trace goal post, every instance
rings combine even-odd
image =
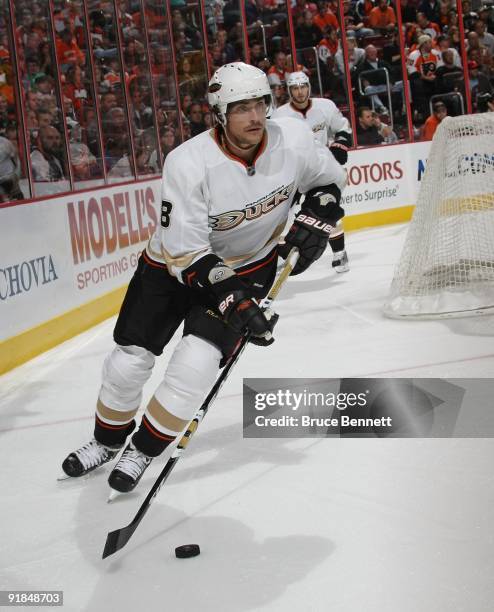
[[[429,318],[463,316],[494,312],[494,112],[445,118],[439,125],[432,142],[416,205],[399,261],[395,269],[389,296],[384,306],[384,315],[394,318]]]

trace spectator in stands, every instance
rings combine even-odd
[[[61,67],[62,72],[65,73],[71,65],[78,65],[82,66],[85,62],[85,58],[84,54],[79,47],[76,40],[71,31],[67,26],[65,29],[56,36],[56,49],[57,57]]]
[[[357,47],[357,39],[353,36],[347,35],[348,65],[351,78],[356,74],[360,66],[365,61],[365,53],[364,49]],[[335,62],[337,70],[340,75],[345,75],[345,68],[343,52],[341,48],[340,48],[335,55]]]
[[[313,2],[308,2],[305,0],[296,0],[295,6],[292,6],[292,15],[295,23],[300,19],[305,19],[305,14],[308,10],[312,17],[316,15],[318,11],[317,4]]]
[[[375,111],[372,114],[373,119],[373,123],[377,130],[379,134],[383,139],[383,144],[394,144],[398,141],[398,137],[390,125],[388,125],[382,121],[379,115]]]
[[[96,158],[91,152],[87,145],[81,141],[82,134],[80,126],[77,122],[68,119],[67,124],[69,132],[69,147],[72,172],[75,181],[81,181],[89,180],[95,176],[102,176]]]
[[[0,203],[8,202],[25,199],[19,185],[20,171],[20,162],[17,150],[10,140],[0,135]]]
[[[492,62],[492,55],[486,47],[480,43],[480,39],[478,35],[475,31],[470,31],[467,36],[467,47],[466,45],[468,59],[476,61],[481,65],[486,72],[490,73]]]
[[[228,34],[225,29],[219,29],[216,35],[216,40],[221,52],[222,65],[228,63],[236,61],[239,59],[236,51],[234,46],[228,41]]]
[[[250,63],[255,66],[266,72],[268,71],[271,65],[269,60],[266,56],[262,45],[258,43],[254,43],[250,50]]]
[[[423,140],[432,140],[435,132],[439,124],[448,114],[446,105],[443,101],[437,100],[433,105],[433,114],[427,118],[423,127]]]
[[[40,72],[47,74],[53,74],[52,70],[53,66],[52,50],[50,44],[46,39],[40,43],[38,50],[38,55],[40,66]]]
[[[410,53],[407,64],[414,105],[415,110],[425,116],[429,114],[428,107],[430,97],[436,93],[436,70],[442,63],[442,59],[440,53],[432,48],[432,40],[429,35],[424,34],[418,38],[418,49]]]
[[[274,17],[271,8],[267,7],[264,0],[245,0],[245,8],[246,20],[248,27],[248,31],[250,32],[261,25],[278,25],[277,23],[273,24]]]
[[[431,21],[435,23],[439,23],[439,19],[441,6],[439,0],[422,0],[418,8],[418,10],[426,16],[427,20]]]
[[[5,135],[6,128],[13,122],[15,116],[11,114],[10,106],[7,99],[5,95],[0,94],[0,134]]]
[[[111,92],[106,92],[101,95],[100,110],[103,117],[112,109],[118,106],[118,99],[115,93]]]
[[[461,40],[460,31],[458,26],[451,26],[448,30],[448,34],[450,39],[450,43],[451,47],[455,49],[458,53],[460,53],[461,47]]]
[[[183,95],[188,94],[193,98],[195,98],[204,95],[205,87],[204,79],[194,75],[192,71],[192,66],[188,56],[184,56],[178,63],[178,77],[180,94]],[[220,55],[217,61],[222,62],[221,51],[218,45],[217,48]]]
[[[442,54],[444,51],[448,50],[452,51],[454,63],[458,68],[462,68],[462,63],[461,58],[459,53],[456,49],[452,44],[450,37],[447,35],[440,35],[436,40],[437,45],[436,49]]]
[[[152,171],[156,173],[161,173],[162,169],[162,165],[168,154],[177,144],[174,129],[169,127],[165,127],[160,130],[159,136],[162,158],[162,162],[159,161],[158,149],[155,149],[151,154],[149,161],[149,165]]]
[[[478,36],[479,43],[488,49],[491,55],[494,55],[494,35],[490,34],[486,29],[486,26],[483,20],[479,20],[475,22],[474,29],[475,32]]]
[[[282,83],[284,83],[289,73],[287,69],[287,58],[286,54],[282,51],[275,52],[274,60],[274,64],[268,71],[268,75],[272,74],[276,74],[279,78]]]
[[[369,146],[381,144],[384,140],[380,134],[374,122],[373,112],[371,108],[364,106],[358,108],[357,114],[358,118],[357,131],[357,138],[359,146]]]
[[[364,23],[366,23],[371,12],[374,7],[374,3],[373,0],[357,0],[355,5],[355,9],[357,13]]]
[[[402,57],[399,33],[398,28],[394,29],[392,39],[383,47],[382,54],[382,59],[391,67],[391,78],[392,82],[398,81],[403,79],[402,64]]]
[[[443,64],[436,69],[437,85],[436,89],[438,93],[446,93],[458,90],[463,84],[463,70],[455,62],[454,49],[448,48],[441,53]],[[445,75],[452,75],[448,77]]]
[[[358,70],[357,76],[362,76],[362,84],[364,89],[364,93],[371,98],[373,106],[380,114],[389,114],[389,111],[383,103],[379,94],[387,94],[386,76],[384,70],[386,70],[390,78],[392,72],[391,67],[386,61],[378,59],[378,53],[377,48],[373,45],[368,45],[365,49],[365,57]],[[403,89],[403,81],[398,81],[393,84],[390,79],[389,85],[391,90],[390,93],[400,94]],[[361,74],[365,72],[365,75]]]
[[[329,26],[324,29],[322,38],[319,42],[317,47],[318,51],[318,55],[323,64],[327,64],[330,71],[332,67],[331,59],[336,55],[339,48],[339,40],[337,30]]]
[[[298,49],[302,49],[316,46],[321,37],[321,33],[318,27],[315,26],[313,22],[313,15],[310,10],[306,10],[303,14],[303,19],[297,21],[297,24],[295,30],[295,35]]]
[[[37,122],[38,128],[40,128],[45,127],[53,125],[54,121],[54,119],[51,112],[45,110],[41,110],[37,112],[36,113]]]
[[[175,36],[177,34],[183,34],[185,38],[185,50],[202,49],[202,36],[199,30],[184,19],[182,13],[179,9],[174,9],[172,12],[172,30]]]
[[[364,22],[350,2],[350,0],[344,0],[343,3],[344,19],[345,29],[347,37],[352,35],[359,39],[368,36],[374,35],[374,32],[371,28],[365,27]]]
[[[153,108],[147,104],[144,98],[141,84],[137,78],[132,80],[129,87],[130,99],[130,103],[132,114],[132,122],[135,130],[140,131],[145,130],[153,126]]]
[[[203,120],[203,113],[201,104],[197,102],[193,102],[190,107],[188,116],[190,123],[191,137],[195,136],[202,132],[207,128]]]
[[[192,134],[191,135],[191,130],[190,121],[186,119],[185,118],[182,122],[183,132],[183,137],[184,141],[185,141],[191,138]]]
[[[81,122],[84,114],[84,108],[88,102],[88,92],[85,86],[84,79],[84,73],[81,67],[75,64],[68,69],[63,87],[63,92],[72,102],[78,121]]]
[[[475,105],[478,94],[479,95],[486,94],[493,94],[493,88],[488,78],[480,69],[479,65],[476,61],[472,60],[468,62],[469,83],[472,99]]]
[[[415,5],[408,0],[401,0],[401,13],[402,21],[403,25],[407,27],[417,22],[417,10]]]
[[[486,27],[486,29],[489,33],[494,35],[494,9],[492,5],[485,5],[480,8],[479,13],[479,19],[483,21]]]
[[[192,97],[188,94],[187,94],[182,97],[181,102],[181,107],[182,113],[185,117],[189,114],[189,110],[192,103]]]
[[[120,107],[111,108],[102,118],[102,129],[105,148],[105,162],[108,172],[112,169],[115,164],[119,162],[123,156],[128,154],[129,146],[129,138],[126,118],[124,110]]]
[[[36,145],[30,155],[33,178],[35,182],[52,182],[59,181],[65,178],[63,168],[57,156],[59,144],[61,136],[57,129],[51,126],[40,128]]]
[[[39,77],[45,74],[40,68],[40,64],[38,58],[34,56],[30,56],[26,58],[26,71],[23,77],[23,85],[26,91],[34,88],[35,80]]]
[[[316,27],[323,33],[326,27],[330,27],[335,29],[337,32],[339,29],[339,23],[336,17],[329,7],[329,2],[324,0],[317,3],[318,12],[313,18],[313,22]]]
[[[40,105],[45,104],[47,100],[49,101],[53,100],[56,106],[55,92],[54,87],[54,82],[52,77],[47,75],[42,74],[35,79],[34,84],[34,90],[39,93]]]
[[[475,22],[479,19],[479,15],[471,10],[471,5],[469,0],[463,0],[462,4],[463,20],[464,28],[466,33],[473,30]]]
[[[447,31],[449,25],[450,19],[450,13],[451,9],[449,3],[443,1],[440,5],[439,19],[436,21],[432,19],[430,20],[438,24],[442,32]]]
[[[378,5],[370,11],[369,18],[369,26],[374,30],[383,34],[387,33],[394,30],[396,22],[396,16],[393,8],[389,6],[387,0],[378,0]]]
[[[438,24],[431,21],[423,12],[417,12],[417,23],[423,33],[429,35],[434,42],[441,33],[441,30]]]

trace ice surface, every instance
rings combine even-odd
[[[1,510],[0,589],[61,589],[65,591],[64,610],[215,612],[272,611],[281,612],[486,612],[493,609],[494,593],[494,440],[242,439],[242,377],[311,377],[374,376],[425,377],[494,377],[494,317],[426,322],[385,320],[381,312],[405,230],[403,225],[354,233],[347,237],[351,271],[341,276],[331,271],[328,253],[308,273],[290,280],[275,306],[280,315],[275,344],[268,349],[249,346],[173,474],[124,550],[102,562],[101,557],[107,533],[130,522],[165,460],[155,460],[136,492],[107,504],[109,467],[85,479],[56,482],[64,455],[89,439],[102,362],[111,348],[112,319],[0,378]],[[175,546],[198,542],[201,556],[180,561],[173,556]],[[167,360],[164,354],[145,390],[145,403],[160,380]]]

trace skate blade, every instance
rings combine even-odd
[[[107,500],[107,503],[111,503],[112,502],[116,499],[124,494],[114,489],[110,489],[110,493]]]
[[[336,266],[332,269],[336,270],[334,271],[339,274],[344,273],[349,271],[349,266],[345,265],[341,266]]]
[[[56,478],[57,482],[62,482],[68,480],[75,482],[80,482],[78,483],[84,482],[92,478],[102,472],[98,469],[96,469],[80,476],[69,476],[63,472]]]

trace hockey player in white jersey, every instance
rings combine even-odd
[[[308,122],[317,141],[323,145],[327,145],[335,158],[342,165],[346,164],[348,157],[348,150],[352,145],[352,131],[349,123],[336,106],[333,101],[321,98],[310,98],[311,92],[309,77],[303,72],[292,72],[287,79],[287,85],[290,101],[275,110],[272,115],[273,119],[284,117],[291,117]],[[347,254],[345,248],[344,233],[341,221],[330,236],[329,241],[333,254],[332,265],[336,272],[341,273],[349,270]]]
[[[297,246],[301,255],[292,273],[299,274],[323,254],[328,234],[344,213],[338,204],[347,174],[324,147],[317,145],[305,124],[292,119],[268,120],[272,104],[270,88],[266,75],[257,68],[237,61],[217,69],[209,84],[209,103],[220,125],[183,143],[167,156],[163,171],[161,223],[142,255],[130,283],[113,333],[116,346],[104,362],[101,387],[96,407],[94,439],[66,457],[62,467],[68,476],[78,477],[115,458],[120,449],[126,447],[109,477],[110,487],[121,492],[131,492],[154,457],[158,456],[183,431],[214,383],[218,373],[244,332],[250,332],[252,342],[263,346],[271,344],[275,318],[268,319],[255,301],[267,295],[276,273],[279,238],[287,220],[293,196],[297,190],[306,194],[305,201],[286,238],[287,247]],[[170,359],[163,379],[149,402],[139,426],[126,446],[126,440],[136,427],[135,416],[142,400],[142,389],[151,374],[156,359],[183,321],[183,334]]]

